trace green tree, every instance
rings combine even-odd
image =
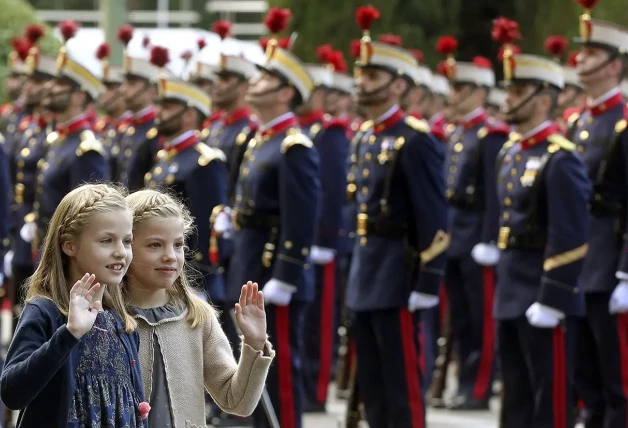
[[[7,75],[8,56],[12,49],[11,40],[14,37],[23,35],[26,26],[33,23],[41,23],[38,19],[34,10],[28,3],[22,0],[0,0],[0,41],[0,81],[4,81],[4,79]],[[54,37],[50,28],[46,26],[46,35],[40,40],[39,44],[42,48],[43,52],[54,55],[56,54],[60,46],[60,42]],[[0,87],[0,100],[4,100],[4,87]]]

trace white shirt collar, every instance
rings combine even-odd
[[[483,113],[484,109],[480,107],[479,107],[462,117],[462,122],[465,123],[472,121],[474,119],[479,116]]]
[[[619,93],[620,93],[620,89],[621,88],[617,87],[612,89],[603,95],[596,99],[589,102],[589,107],[596,107],[600,105],[611,98]]]
[[[540,132],[551,125],[553,123],[552,122],[548,120],[539,125],[521,136],[521,140],[525,140],[536,134]]]
[[[87,116],[87,112],[84,112],[63,123],[57,125],[61,128],[66,128],[79,121],[83,119]]]
[[[431,126],[432,125],[437,122],[443,117],[443,113],[439,112],[435,114],[428,120],[428,122]]]
[[[151,112],[154,108],[153,104],[133,114],[134,119],[135,118],[138,118],[142,117],[147,114]]]
[[[169,142],[164,145],[165,148],[169,148],[176,147],[177,145],[191,137],[194,133],[194,130],[189,130],[178,136]]]
[[[398,111],[400,107],[399,106],[395,104],[387,111],[374,121],[375,125],[379,124],[383,122],[389,118]]]
[[[260,126],[259,128],[260,132],[263,132],[271,128],[277,124],[282,122],[290,118],[290,117],[294,117],[294,113],[292,112],[287,112],[274,119],[273,119],[267,123]]]

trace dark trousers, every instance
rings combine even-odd
[[[303,400],[303,370],[301,358],[303,350],[303,328],[307,305],[300,302],[294,302],[287,306],[281,307],[270,304],[266,306],[266,312],[269,336],[276,353],[275,360],[271,366],[268,375],[266,384],[270,398],[281,428],[302,428]],[[254,426],[260,428],[269,426],[265,412],[260,403],[254,413]]]
[[[585,428],[628,428],[628,314],[613,315],[609,313],[608,304],[611,293],[589,293],[585,295],[587,308],[586,317],[579,320],[576,344],[576,385],[579,398],[583,400],[589,416]]]
[[[353,327],[357,357],[357,378],[360,394],[363,401],[369,427],[425,428],[425,416],[424,393],[422,389],[422,375],[418,366],[419,342],[416,330],[419,314],[411,313],[404,308],[355,312]]]
[[[419,365],[422,375],[422,390],[427,391],[430,387],[438,353],[438,340],[440,329],[440,324],[439,320],[440,314],[438,306],[433,308],[421,311],[418,318],[418,323],[417,330],[420,349],[419,358]]]
[[[482,267],[475,262],[469,254],[462,257],[449,259],[447,265],[445,283],[448,297],[449,311],[454,340],[460,364],[458,384],[458,394],[466,397],[478,400],[486,400],[491,396],[494,365],[495,329],[492,314],[495,280],[495,270],[491,267]]]
[[[327,400],[327,393],[332,373],[332,366],[334,350],[335,320],[336,320],[335,309],[336,279],[337,271],[335,261],[323,266],[319,265],[315,266],[316,293],[314,302],[309,306],[305,320],[304,335],[304,356],[303,360],[305,400],[309,403],[325,404]]]
[[[574,390],[573,381],[575,342],[577,322],[569,318],[561,325],[555,328],[537,328],[530,325],[525,316],[514,319],[498,321],[498,335],[503,384],[503,428],[574,428]]]

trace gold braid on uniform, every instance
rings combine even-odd
[[[589,248],[589,244],[584,244],[572,250],[547,258],[544,262],[543,268],[546,272],[563,266],[574,262],[583,259],[586,255]]]

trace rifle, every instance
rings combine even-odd
[[[344,399],[349,397],[350,393],[351,369],[352,371],[351,362],[350,342],[351,334],[351,319],[350,312],[345,304],[345,297],[347,282],[347,269],[342,268],[338,286],[338,292],[340,297],[341,319],[341,324],[337,330],[339,337],[338,360],[338,364],[335,377],[336,391],[336,395],[338,399]]]
[[[443,397],[446,386],[448,370],[452,359],[453,337],[453,330],[451,325],[450,314],[448,311],[444,321],[443,330],[443,335],[438,339],[439,353],[436,363],[433,379],[429,391],[429,404],[435,408],[443,408],[445,405]]]
[[[356,362],[353,361],[351,372],[351,385],[347,407],[347,411],[345,419],[345,424],[344,428],[358,428],[360,422],[362,418],[360,407],[359,387],[356,370]]]

